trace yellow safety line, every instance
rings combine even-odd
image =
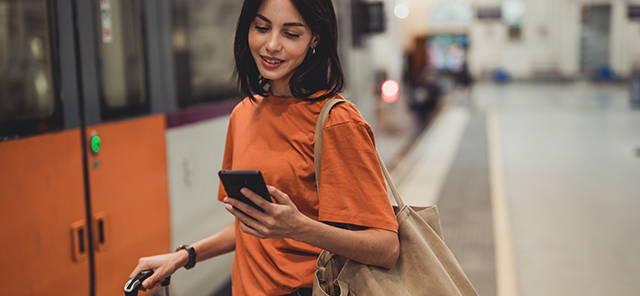
[[[490,109],[487,113],[487,128],[489,152],[492,208],[496,266],[497,296],[518,296],[518,288],[516,268],[510,217],[506,191],[503,167],[501,145],[501,141],[499,129],[499,118],[496,110]]]

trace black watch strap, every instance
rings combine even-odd
[[[189,245],[180,245],[176,250],[176,252],[181,250],[182,249],[186,250],[188,253],[188,258],[189,260],[188,262],[185,266],[184,265],[185,269],[190,269],[194,267],[196,263],[196,253],[194,248]]]

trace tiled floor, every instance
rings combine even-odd
[[[519,84],[497,85],[490,83],[479,83],[468,94],[454,93],[451,97],[451,106],[468,110],[471,116],[459,145],[450,149],[458,151],[448,170],[440,192],[438,204],[443,208],[443,223],[467,223],[468,227],[444,226],[445,236],[464,267],[469,250],[481,254],[480,250],[474,250],[470,241],[489,241],[492,232],[481,227],[477,212],[490,201],[485,200],[482,205],[472,200],[485,190],[486,175],[478,173],[478,167],[484,167],[485,149],[500,151],[508,216],[511,222],[515,266],[517,294],[525,296],[546,295],[637,295],[640,290],[640,159],[637,152],[640,145],[640,111],[630,109],[629,86],[621,84],[596,85],[587,83],[555,84]],[[500,142],[492,144],[477,138],[485,124],[481,114],[492,114],[498,123],[495,127],[500,135]],[[495,295],[489,288],[492,270],[486,262],[484,280],[475,282],[482,295]],[[415,173],[426,170],[418,168],[430,165],[417,161],[411,171]],[[427,173],[423,179],[412,177],[425,185],[435,174]],[[427,145],[421,148],[426,151],[434,150]],[[402,181],[402,187],[415,186]],[[467,267],[470,278],[475,271]],[[429,157],[413,157],[423,161]],[[451,133],[458,133],[457,129],[451,128]],[[420,154],[414,150],[407,155]],[[476,159],[465,158],[475,154]]]
[[[640,112],[629,109],[629,88],[624,85],[569,84],[565,85],[510,85],[502,88],[491,85],[479,85],[474,94],[477,105],[497,110],[499,117],[507,195],[510,204],[520,295],[636,295],[640,289],[640,159],[634,156],[634,149],[640,145]]]
[[[495,259],[489,173],[489,158],[487,141],[486,120],[484,114],[475,111],[470,118],[445,182],[441,191],[438,203],[445,241],[458,260],[461,266],[480,295],[496,295]]]

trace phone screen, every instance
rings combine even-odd
[[[228,196],[236,199],[248,204],[263,212],[265,211],[243,195],[239,190],[243,188],[247,188],[259,195],[267,201],[272,202],[271,198],[261,173],[259,170],[221,170],[218,174]]]

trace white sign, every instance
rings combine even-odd
[[[111,43],[113,39],[112,20],[111,15],[111,11],[110,0],[100,0],[101,15],[102,33],[102,39],[104,43]]]

